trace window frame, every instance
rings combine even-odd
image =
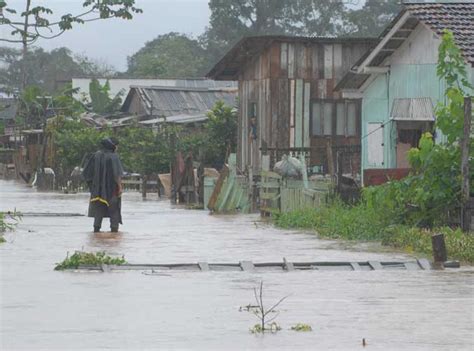
[[[361,116],[361,99],[311,99],[310,104],[310,126],[311,138],[318,137],[324,138],[325,137],[334,137],[355,138],[360,137],[361,127],[360,128]],[[325,103],[332,103],[332,113],[331,134],[325,134],[324,121],[324,107]],[[337,110],[340,103],[344,103],[344,134],[337,134]],[[349,104],[354,104],[355,108],[355,134],[351,135],[348,134],[348,118]],[[318,102],[320,111],[320,128],[321,134],[313,134],[313,119],[314,105]]]

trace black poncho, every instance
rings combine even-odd
[[[123,175],[123,170],[121,162],[118,156],[114,151],[116,147],[107,139],[102,142],[103,149],[93,154],[86,162],[83,169],[83,176],[89,187],[91,195],[90,203],[100,203],[110,207],[113,199],[114,198],[118,197],[118,186],[116,179]]]

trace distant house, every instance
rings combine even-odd
[[[251,169],[256,173],[261,167],[262,154],[271,154],[271,163],[276,162],[283,153],[305,153],[314,169],[325,173],[335,160],[328,161],[328,147],[334,149],[352,147],[355,151],[351,161],[344,164],[344,172],[359,171],[360,115],[360,98],[342,98],[341,94],[333,91],[336,84],[361,56],[375,43],[375,39],[359,38],[318,38],[279,36],[245,37],[233,47],[212,69],[207,76],[216,80],[235,80],[239,82],[239,110],[237,163],[240,169]]]
[[[402,170],[408,168],[407,151],[412,147],[416,147],[423,131],[432,131],[435,120],[434,108],[438,102],[444,102],[445,82],[438,79],[436,72],[440,37],[444,29],[452,30],[456,42],[464,56],[470,80],[474,82],[474,2],[452,2],[448,3],[430,3],[406,4],[404,8],[379,37],[377,45],[362,57],[343,78],[336,88],[345,97],[362,97],[362,166],[366,185],[373,184],[381,181],[380,177],[401,177],[408,172]],[[444,139],[440,132],[435,131],[437,141]]]
[[[230,88],[234,87],[234,82],[215,82],[211,80],[203,78],[185,79],[147,79],[109,78],[111,79],[103,78],[98,78],[99,84],[104,85],[108,80],[110,87],[110,91],[109,93],[111,98],[115,97],[118,93],[123,92],[123,99],[127,96],[132,86],[137,86],[148,87],[152,86],[169,87],[194,88]],[[89,86],[92,78],[72,78],[72,88],[80,90],[74,95],[75,98],[80,100],[83,96],[90,100],[89,91]]]
[[[235,106],[237,101],[237,89],[231,85],[230,87],[216,87],[213,81],[207,81],[212,83],[207,87],[179,87],[157,86],[132,86],[122,106],[121,111],[126,114],[135,116],[142,125],[155,126],[164,122],[179,124],[199,123],[207,120],[207,114],[218,101],[223,101],[226,105]]]
[[[17,114],[18,108],[18,100],[12,97],[6,97],[7,95],[4,97],[0,96],[0,123],[2,123],[4,128],[4,132],[3,134],[8,136],[13,134],[13,129],[15,122],[15,118]]]

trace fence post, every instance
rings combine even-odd
[[[148,176],[144,175],[142,177],[142,183],[141,187],[142,193],[142,198],[145,199],[147,195],[147,177]]]
[[[463,135],[461,142],[461,174],[462,178],[461,191],[462,200],[461,217],[461,227],[464,232],[469,232],[471,221],[471,213],[469,206],[470,189],[469,180],[469,158],[470,136],[472,113],[472,97],[464,97],[464,112]]]
[[[438,268],[442,268],[445,261],[447,261],[447,254],[444,237],[444,234],[438,233],[431,236],[432,244],[432,248],[433,254],[434,266]]]

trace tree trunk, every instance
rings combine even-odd
[[[28,52],[28,35],[29,19],[29,15],[27,14],[25,16],[24,27],[22,35],[22,73],[21,90],[23,91],[27,85],[28,78],[27,73],[27,64],[26,59]],[[29,12],[31,5],[31,0],[27,0],[26,6],[25,13]]]

